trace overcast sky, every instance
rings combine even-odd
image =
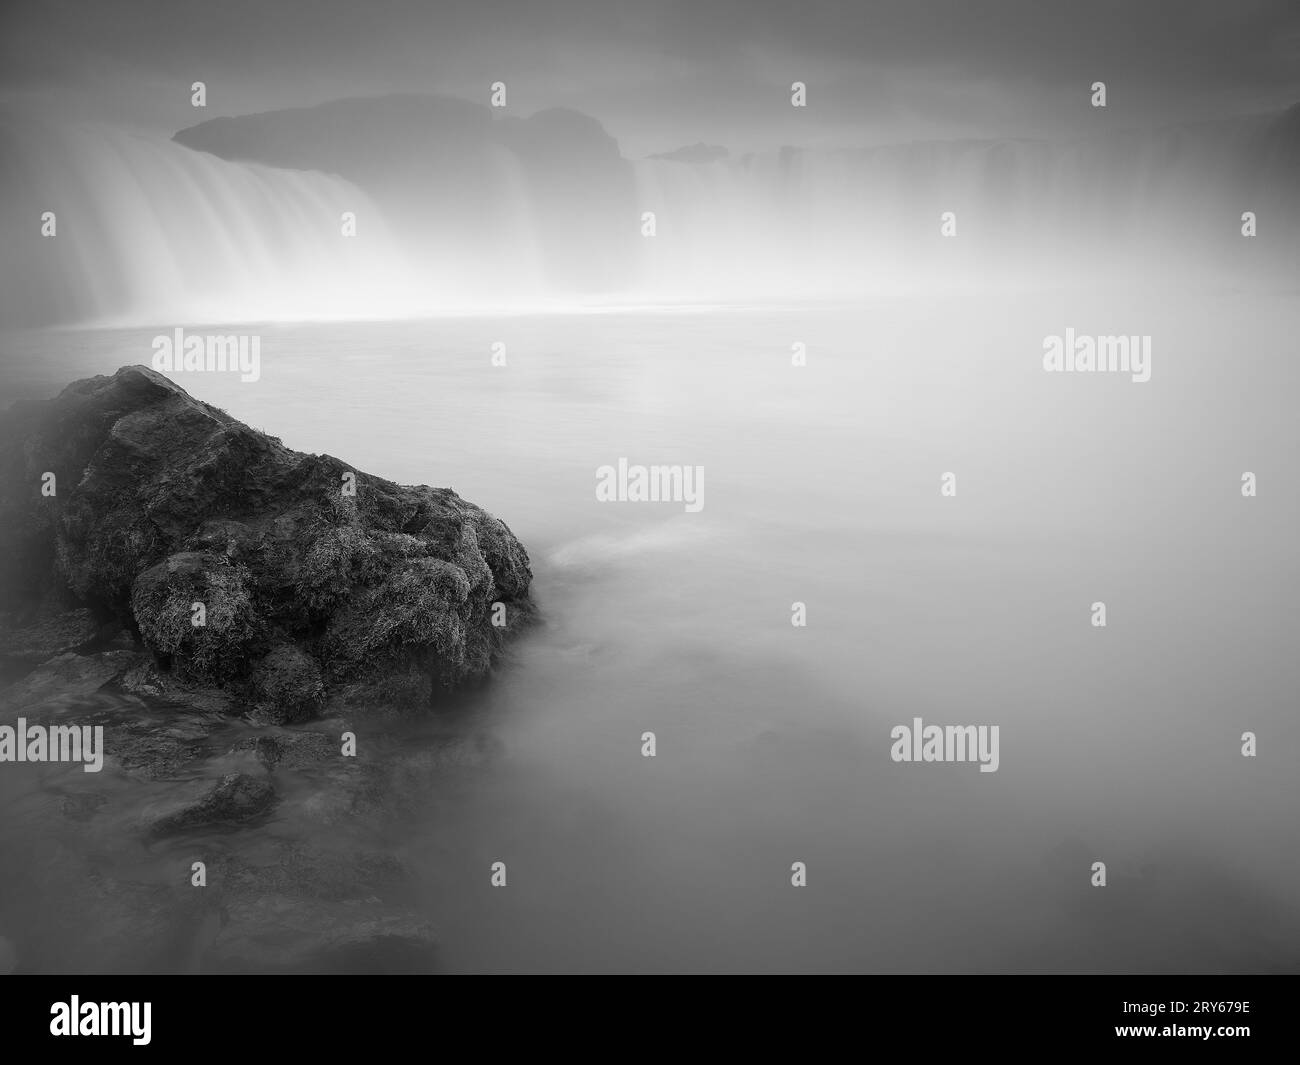
[[[491,81],[507,82],[510,113],[524,115],[548,106],[570,106],[596,116],[634,157],[702,140],[741,151],[786,145],[861,144],[923,137],[1069,135],[1103,122],[1128,126],[1276,110],[1300,100],[1300,4],[1293,0],[1116,0],[1064,3],[1047,0],[657,0],[473,0],[448,4],[427,0],[7,0],[0,8],[0,93],[14,107],[136,122],[170,132],[208,117],[316,103],[341,96],[402,91],[443,92],[486,102]],[[1110,105],[1103,116],[1088,106],[1088,85],[1106,80]],[[209,108],[200,113],[189,106],[189,84],[196,79],[208,83]],[[789,106],[789,85],[797,79],[809,85],[806,111]]]

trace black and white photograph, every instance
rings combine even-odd
[[[148,978],[161,996],[190,976],[297,978],[459,975],[831,975],[990,978],[1270,978],[1300,973],[1300,7],[1290,0],[473,0],[10,0],[0,7],[0,972],[51,989],[36,1027],[53,1041],[148,1043],[144,1011],[102,1007],[68,977]],[[1248,993],[1209,1003],[1161,991],[1081,1017],[1118,1042],[1251,1040]]]

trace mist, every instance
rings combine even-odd
[[[310,458],[353,464],[391,485],[443,485],[506,521],[531,558],[537,621],[472,685],[412,714],[378,687],[345,713],[268,728],[241,693],[224,715],[111,683],[90,686],[6,647],[0,710],[109,722],[102,773],[0,766],[0,935],[24,972],[323,971],[342,964],[317,927],[338,919],[378,972],[1284,972],[1300,965],[1295,626],[1300,284],[1300,14],[1289,3],[823,3],[132,3],[7,4],[0,19],[0,379],[13,408],[94,391],[123,366],[149,366],[190,393],[169,401],[191,419],[204,403]],[[266,820],[144,841],[140,819],[194,785],[219,783],[235,764],[264,782],[276,805]],[[997,767],[891,758],[892,731],[916,721],[999,731]],[[254,374],[154,356],[181,333],[258,352]],[[604,491],[604,470],[691,470],[689,500]],[[33,513],[34,444],[16,439],[0,512],[13,527]],[[172,881],[197,853],[219,855],[224,896],[201,905]],[[125,494],[148,442],[130,416],[114,422],[106,462],[123,461]],[[133,620],[110,651],[168,672]],[[267,737],[328,749],[329,759],[266,762]],[[0,602],[4,639],[50,619],[40,608]],[[251,467],[231,523],[273,498]],[[400,931],[380,937],[353,912],[373,903]],[[363,738],[356,763],[333,758],[343,729]],[[164,745],[140,769],[137,730]],[[509,889],[487,888],[496,861],[510,866]]]

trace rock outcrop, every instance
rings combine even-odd
[[[444,689],[486,673],[509,632],[531,615],[529,556],[505,524],[447,489],[402,486],[359,471],[333,456],[300,454],[200,400],[154,370],[138,366],[71,384],[53,401],[18,403],[0,418],[0,646],[28,653],[85,651],[87,641],[106,647],[144,644],[154,655],[153,667],[131,674],[144,692],[213,691],[254,720],[282,723],[308,719],[325,707],[374,700],[403,705],[433,701]]]

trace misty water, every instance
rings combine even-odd
[[[25,971],[202,967],[203,930],[175,917],[174,947],[131,955],[90,931],[115,915],[93,912],[83,878],[169,899],[182,894],[194,855],[235,854],[253,864],[287,839],[332,853],[383,853],[408,871],[393,895],[438,926],[437,967],[449,971],[1282,970],[1300,961],[1300,827],[1296,820],[1296,498],[1295,340],[1300,318],[1294,290],[1214,290],[951,292],[812,308],[753,307],[368,323],[212,327],[261,335],[261,381],[204,373],[174,375],[193,394],[302,451],[325,452],[397,482],[446,485],[505,520],[531,552],[541,622],[513,645],[490,681],[427,715],[356,721],[364,758],[397,766],[365,810],[331,817],[309,772],[295,776],[266,824],[146,846],[132,828],[141,809],[175,784],[130,778],[111,759],[98,777],[63,767],[5,767],[0,926]],[[148,360],[156,327],[3,333],[4,370],[16,396],[50,396],[69,380]],[[1042,372],[1042,338],[1065,331],[1151,335],[1152,379]],[[1000,766],[893,763],[889,730],[918,716],[927,723],[1000,725]],[[704,505],[596,502],[596,467],[619,462],[704,466]],[[72,805],[94,817],[25,817],[84,795]],[[1241,757],[1244,730],[1259,734],[1259,758]],[[1244,470],[1259,475],[1259,497],[1241,498]],[[252,728],[233,721],[217,739],[234,744]],[[1089,886],[1095,860],[1107,862],[1109,886]],[[1107,628],[1090,625],[1090,604],[1107,603]],[[790,886],[794,861],[807,863],[807,888]],[[507,863],[508,886],[490,886],[494,861]],[[807,627],[791,625],[792,603],[806,603]],[[957,474],[955,499],[938,491],[946,471]],[[641,756],[645,731],[657,734],[657,756]],[[792,344],[806,344],[807,366],[791,366]],[[507,366],[490,363],[496,341],[506,344]]]

